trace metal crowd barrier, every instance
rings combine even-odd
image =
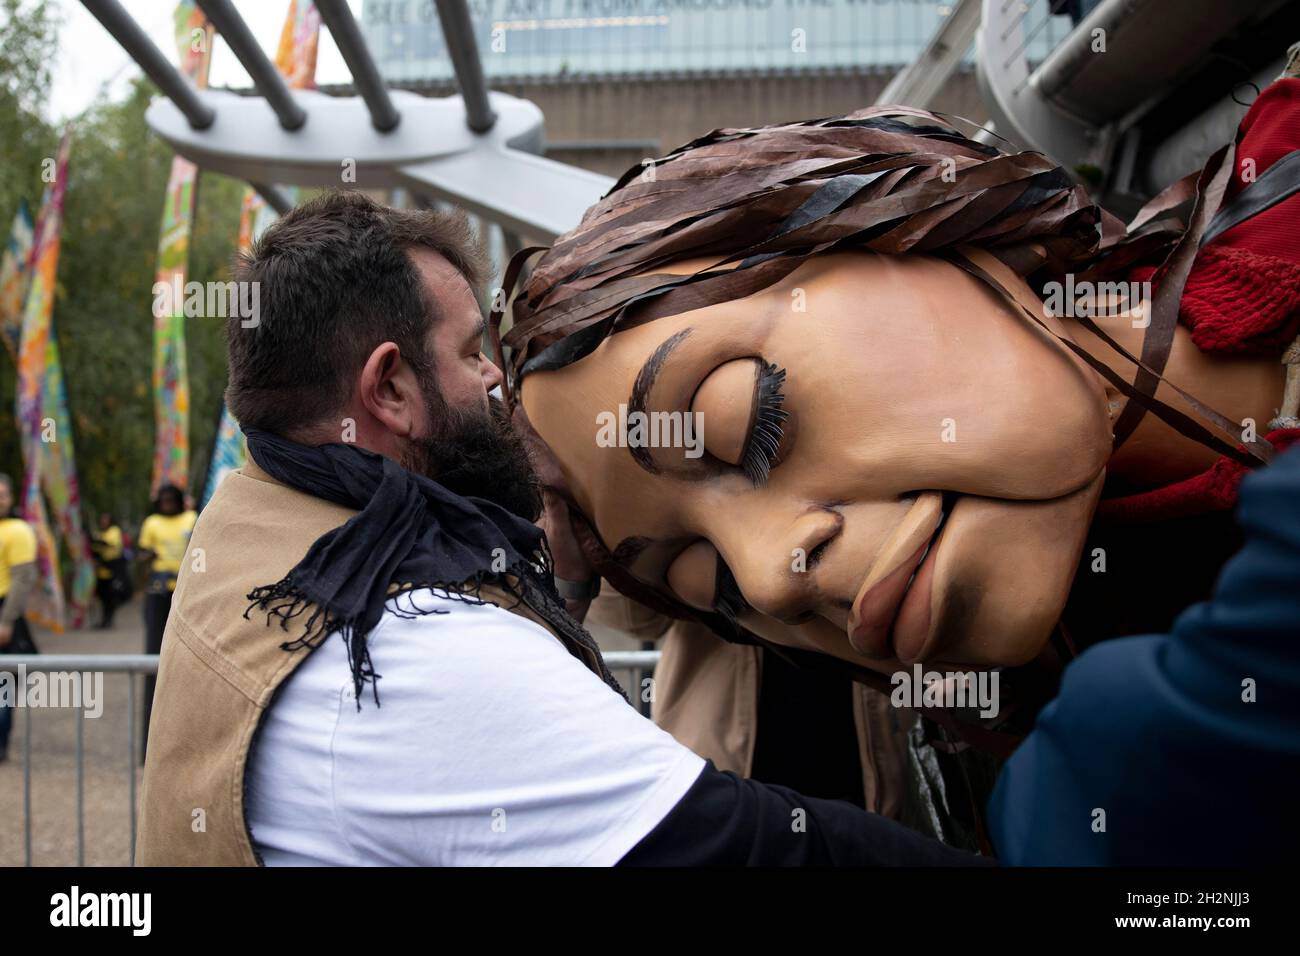
[[[57,654],[13,655],[0,655],[0,670],[17,672],[20,665],[27,672],[61,673],[78,672],[124,673],[128,675],[127,733],[131,851],[133,857],[136,837],[136,711],[135,674],[157,674],[158,655],[113,655]],[[32,713],[35,708],[23,708],[23,813],[25,866],[32,866],[31,772],[32,768]],[[77,866],[84,866],[84,707],[78,705],[76,725],[76,764]]]
[[[155,675],[158,668],[158,656],[143,654],[104,655],[100,654],[59,654],[13,655],[0,655],[0,671],[17,672],[21,665],[27,673],[41,672],[50,674],[69,672],[123,673],[128,675],[127,710],[127,740],[129,796],[130,846],[133,860],[137,833],[136,681],[134,675]],[[642,700],[641,689],[643,677],[652,672],[659,661],[660,651],[613,651],[603,654],[607,665],[614,672],[628,671],[633,679],[626,689],[632,702],[648,715],[648,701]],[[32,866],[31,772],[32,768],[32,713],[36,708],[23,708],[23,798],[24,866]],[[84,866],[85,850],[84,785],[84,707],[78,705],[76,725],[76,778],[77,866]]]

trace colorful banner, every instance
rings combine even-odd
[[[189,392],[186,360],[183,297],[177,297],[168,313],[154,315],[154,353],[153,376],[156,434],[151,490],[152,497],[163,484],[172,484],[184,490],[188,485],[189,455]],[[178,156],[173,159],[162,218],[156,282],[184,289],[198,173],[197,166]],[[200,87],[206,87],[213,35],[212,27],[191,0],[180,0],[173,18],[181,71]]]
[[[44,456],[39,466],[42,488],[71,562],[70,595],[66,617],[72,627],[82,627],[91,601],[95,580],[95,565],[88,535],[82,525],[82,509],[73,443],[73,430],[57,338],[51,326],[47,350],[42,420],[48,426],[52,422],[57,441],[43,441],[40,446]]]
[[[60,631],[66,622],[78,628],[84,621],[94,583],[94,565],[87,536],[81,525],[81,506],[71,428],[57,340],[53,326],[53,308],[61,235],[62,210],[66,181],[70,138],[66,133],[61,144],[53,181],[46,189],[36,226],[29,288],[24,305],[19,348],[17,386],[17,419],[21,437],[25,471],[22,497],[22,515],[36,530],[43,581],[33,608],[33,620]],[[71,596],[64,606],[57,550],[41,498],[42,489],[55,516],[65,550],[72,563]]]
[[[246,459],[246,450],[242,433],[236,421],[227,407],[223,405],[221,417],[214,445],[213,455],[200,507],[205,507],[215,491],[227,474],[242,467]]]
[[[320,16],[312,1],[291,0],[274,61],[291,89],[314,89],[320,25]],[[242,433],[228,409],[224,405],[207,480],[204,487],[203,506],[207,503],[226,474],[241,467],[245,459],[245,448]],[[246,253],[275,218],[275,212],[250,188],[243,197],[239,230],[239,250]],[[297,202],[297,188],[287,187],[282,189],[291,203]]]
[[[314,89],[320,24],[320,14],[311,0],[301,3],[297,0],[290,0],[289,8],[282,31],[275,59],[278,70],[284,77],[288,86],[293,89]]]
[[[30,280],[31,251],[34,239],[33,223],[25,201],[21,200],[9,238],[0,261],[0,334],[11,357],[16,363],[21,332],[23,308]]]
[[[200,508],[205,507],[221,482],[227,474],[241,467],[245,460],[246,450],[242,432],[224,402]],[[243,196],[239,226],[238,251],[242,254],[250,249],[254,240],[274,217],[274,213],[254,190],[248,189]]]

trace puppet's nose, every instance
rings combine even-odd
[[[738,540],[733,544],[725,541],[718,546],[747,604],[758,612],[788,623],[795,622],[817,608],[816,569],[820,560],[842,529],[843,517],[835,511],[817,509],[807,511],[784,522],[768,520],[760,533],[753,534],[754,524],[735,528]]]

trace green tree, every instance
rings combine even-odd
[[[108,509],[133,526],[147,513],[155,428],[152,401],[152,294],[164,195],[174,153],[148,129],[143,115],[157,90],[139,78],[120,102],[102,96],[74,121],[53,321],[64,363],[81,495],[89,516]],[[61,130],[43,120],[38,110],[47,97],[56,37],[54,22],[44,3],[25,7],[17,0],[0,0],[0,229],[7,231],[21,196],[36,211],[42,191],[41,161],[55,154]],[[191,401],[191,489],[199,493],[205,479],[225,384],[224,333],[220,319],[190,318],[186,324]],[[218,174],[200,175],[188,278],[202,282],[227,279],[235,251],[243,184]],[[13,413],[16,370],[6,356],[0,363],[0,468],[16,476],[21,470],[21,454]]]
[[[173,152],[149,130],[143,115],[156,90],[140,79],[121,103],[96,103],[77,122],[70,162],[59,286],[55,318],[65,365],[83,498],[89,508],[114,511],[133,524],[147,511],[155,428],[152,400],[152,306],[160,223]],[[196,317],[185,322],[191,398],[191,490],[200,491],[205,475],[225,385],[224,331],[220,319]],[[201,174],[188,278],[201,282],[227,279],[236,246],[242,184],[221,175]]]
[[[34,215],[42,190],[41,159],[56,155],[58,133],[42,119],[40,109],[48,97],[51,78],[49,68],[57,48],[57,28],[49,2],[26,3],[21,0],[0,0],[0,235],[0,243],[5,242],[21,197],[26,199]],[[21,473],[21,455],[14,415],[16,370],[5,354],[0,362],[0,469],[16,477]]]
[[[0,212],[6,233],[21,196],[34,205],[43,187],[40,164],[31,162],[32,157],[53,157],[57,145],[58,134],[41,117],[41,110],[48,97],[51,80],[49,64],[53,61],[57,48],[57,23],[47,0],[31,3],[20,0],[0,0],[0,172]]]

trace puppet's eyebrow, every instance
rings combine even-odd
[[[627,405],[629,415],[637,410],[645,414],[650,392],[655,380],[671,352],[692,333],[694,327],[687,327],[674,334],[659,345],[643,364],[633,384]],[[648,450],[643,447],[633,447],[629,449],[634,460],[645,470],[653,474],[659,470]]]

